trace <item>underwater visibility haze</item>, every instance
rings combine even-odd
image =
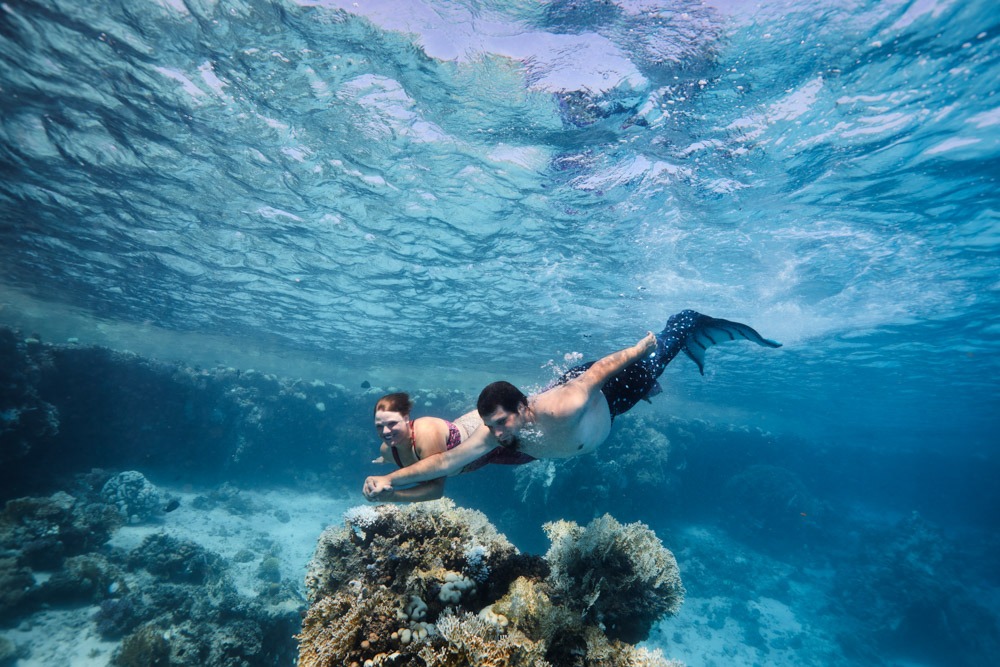
[[[989,555],[999,545],[1000,307],[1000,17],[988,0],[781,1],[535,0],[16,0],[0,4],[0,322],[20,345],[97,346],[182,365],[301,379],[297,392],[317,406],[269,429],[263,388],[242,394],[242,409],[264,413],[217,461],[255,483],[333,479],[354,505],[377,449],[369,412],[379,389],[421,392],[419,408],[448,419],[472,408],[480,387],[499,378],[538,390],[564,368],[630,345],[684,308],[748,324],[783,348],[728,343],[708,350],[704,375],[681,354],[660,378],[663,392],[622,420],[608,449],[582,463],[532,464],[536,472],[482,471],[491,492],[471,475],[448,482],[458,504],[481,509],[523,549],[544,550],[541,522],[611,516],[649,523],[674,554],[689,597],[672,630],[667,619],[649,641],[690,664],[869,664],[986,665],[1000,643],[1000,570]],[[867,609],[842,627],[812,609],[810,640],[776,639],[762,628],[767,605],[743,613],[704,612],[708,601],[754,594],[752,584],[727,592],[722,567],[749,567],[679,528],[705,522],[797,572],[851,571],[829,585],[887,592],[878,600],[840,593],[835,604]],[[7,498],[60,489],[45,486],[47,462],[62,475],[116,463],[95,434],[70,424],[94,410],[60,405],[59,396],[124,388],[125,376],[91,366],[80,360],[73,380],[40,382],[39,396],[57,407],[75,454],[31,459],[29,440],[2,454]],[[203,406],[190,396],[176,403],[187,422],[137,427],[135,440],[164,446],[146,458],[168,466],[235,433],[225,409]],[[950,607],[914,596],[915,569],[879,570],[865,540],[902,559],[914,558],[905,537],[868,539],[873,526],[908,526],[910,545],[948,544],[924,565]],[[755,509],[781,506],[798,522],[736,528]],[[733,626],[746,650],[712,653],[697,641]],[[25,426],[8,394],[0,436]],[[667,441],[686,456],[667,465],[652,448]],[[338,386],[337,403],[310,394],[324,382]],[[299,473],[278,474],[278,464],[299,459]],[[239,469],[253,450],[269,463]],[[192,483],[179,472],[163,484]],[[345,421],[358,437],[337,436]]]

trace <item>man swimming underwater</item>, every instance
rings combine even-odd
[[[649,333],[636,344],[600,359],[571,369],[549,388],[529,397],[507,381],[494,382],[483,389],[476,405],[485,424],[454,449],[428,457],[385,476],[371,476],[365,481],[363,493],[371,501],[390,500],[396,488],[456,474],[469,464],[499,447],[514,449],[535,458],[566,458],[593,451],[608,438],[614,417],[629,411],[638,401],[659,392],[657,379],[671,360],[682,350],[703,370],[704,353],[710,345],[740,338],[768,347],[780,347],[779,343],[763,338],[752,328],[744,324],[706,316],[691,310],[686,310],[670,317],[664,330],[658,334]]]

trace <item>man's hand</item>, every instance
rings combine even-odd
[[[363,489],[363,493],[368,500],[373,501],[389,499],[394,492],[390,478],[387,476],[371,476],[366,479]]]

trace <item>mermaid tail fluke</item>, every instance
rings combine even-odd
[[[691,310],[685,310],[669,318],[666,328],[656,338],[665,349],[664,354],[670,360],[681,350],[697,365],[701,373],[704,374],[704,355],[707,349],[713,345],[724,342],[741,339],[747,340],[762,346],[776,348],[782,346],[778,342],[762,337],[758,332],[748,325],[723,319],[710,317]]]

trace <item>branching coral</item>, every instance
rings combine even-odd
[[[519,578],[512,585],[508,594],[492,606],[492,611],[510,618],[510,623],[529,637],[537,639],[546,645],[546,659],[553,664],[562,666],[583,665],[590,667],[682,667],[677,663],[667,660],[658,652],[651,652],[620,641],[609,639],[601,629],[587,622],[578,611],[563,605],[556,605],[550,596],[552,589],[551,582]]]
[[[676,613],[683,601],[684,592],[675,558],[650,529],[641,523],[622,525],[607,514],[583,528],[572,522],[559,521],[546,524],[544,528],[553,544],[545,556],[552,570],[549,580],[560,602],[581,613],[587,620],[604,625],[609,636],[631,642],[645,639],[654,623],[662,616]]]
[[[302,631],[298,637],[300,647],[298,667],[331,667],[343,665],[362,664],[378,655],[389,653],[395,648],[390,641],[391,635],[398,623],[395,618],[395,597],[385,588],[377,588],[369,592],[353,594],[348,591],[341,591],[331,596],[322,598],[311,606],[303,622]]]
[[[592,626],[584,632],[586,662],[587,667],[685,667],[680,661],[667,660],[659,650],[650,650],[632,645],[619,641],[610,640],[602,633]]]
[[[419,656],[429,665],[445,667],[465,667],[471,665],[489,665],[495,667],[550,667],[550,663],[545,660],[545,642],[533,641],[519,631],[506,632],[483,617],[467,613],[458,616],[448,612],[438,620],[437,627],[443,641],[422,647]]]

